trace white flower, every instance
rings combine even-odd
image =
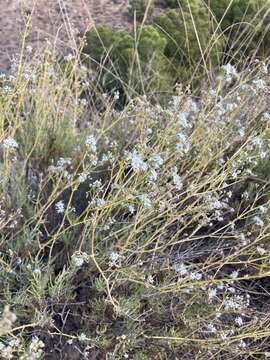
[[[26,47],[26,51],[29,53],[31,53],[33,51],[33,47],[32,46],[28,44]]]
[[[176,145],[176,151],[182,153],[187,153],[189,151],[190,147],[189,143],[188,142],[187,137],[186,135],[182,133],[179,133],[177,134],[178,142]]]
[[[266,83],[265,81],[261,79],[256,79],[258,80],[253,80],[253,84],[259,89],[264,89],[266,87]]]
[[[80,175],[79,173],[78,180],[81,184],[82,183],[86,181],[87,180],[87,176],[89,175],[82,173]]]
[[[213,299],[215,296],[216,298],[217,290],[215,289],[209,289],[208,294],[208,296],[209,300]]]
[[[261,256],[265,254],[267,252],[263,247],[259,246],[258,245],[256,249]]]
[[[224,304],[225,310],[233,309],[237,310],[235,309],[239,309],[241,308],[241,304],[240,304],[235,301],[231,299],[226,299],[223,304]]]
[[[153,162],[153,167],[157,169],[158,168],[163,165],[164,161],[160,155],[158,154],[151,156],[150,160]]]
[[[216,327],[212,324],[210,324],[207,326],[207,330],[212,333],[216,333],[217,331]]]
[[[237,271],[233,271],[230,275],[231,278],[233,279],[237,279],[238,275],[239,277],[239,272]]]
[[[94,153],[97,151],[96,140],[94,136],[93,135],[89,135],[86,139],[85,141],[85,145]]]
[[[239,326],[242,326],[243,324],[243,319],[239,316],[235,319],[235,323]]]
[[[87,340],[87,337],[85,333],[82,333],[78,336],[78,340],[83,342],[83,341]]]
[[[115,251],[111,251],[113,252],[110,252],[109,256],[108,256],[111,263],[111,264],[115,265],[119,259],[120,258],[119,254]]]
[[[256,137],[254,137],[251,141],[252,145],[255,147],[261,148],[263,144],[262,140],[260,138]]]
[[[106,203],[104,199],[100,198],[97,198],[96,201],[96,205],[98,208],[102,208]]]
[[[192,280],[196,280],[198,281],[202,279],[202,274],[200,273],[191,272],[190,275],[190,279]]]
[[[3,140],[3,147],[6,149],[16,149],[18,148],[18,144],[15,139],[14,139],[10,137],[9,137]]]
[[[182,263],[174,265],[174,270],[182,276],[186,275],[188,272],[188,270],[185,264]]]
[[[74,59],[74,55],[70,53],[64,56],[64,60],[68,62]]]
[[[177,190],[181,190],[183,186],[181,178],[177,173],[177,169],[175,166],[172,171],[173,180],[173,184],[174,184]]]
[[[158,174],[156,170],[155,169],[151,169],[150,172],[149,179],[151,182],[155,182],[157,180],[158,176]]]
[[[68,166],[71,165],[71,159],[69,158],[63,158],[61,156],[57,162],[57,167],[63,169],[64,166]]]
[[[3,89],[4,93],[8,94],[12,92],[12,90],[11,86],[7,85],[6,85],[2,87],[4,88]]]
[[[191,126],[191,124],[189,124],[188,119],[188,114],[185,112],[183,112],[177,115],[177,120],[178,124],[182,126],[184,128],[190,128]]]
[[[115,97],[113,97],[115,101],[119,100],[120,96],[120,94],[118,90],[116,92],[115,90],[114,96]]]
[[[253,219],[253,221],[255,224],[256,225],[259,227],[263,227],[264,226],[264,222],[257,216],[254,216]]]
[[[239,77],[239,76],[235,68],[229,63],[223,66],[222,67],[225,72],[225,81],[229,83],[235,78],[238,79]]]
[[[136,151],[132,151],[134,152],[128,152],[126,156],[126,158],[131,164],[131,166],[134,172],[138,172],[142,171],[143,172],[147,171],[148,167],[147,163],[138,155]]]
[[[63,201],[61,200],[55,204],[55,208],[57,213],[60,214],[64,213],[65,209],[65,205]]]
[[[224,206],[224,205],[220,200],[219,202],[218,198],[213,195],[208,195],[206,198],[207,204],[210,211],[214,210],[218,210],[223,208]]]
[[[75,252],[72,256],[72,261],[76,268],[77,267],[82,267],[84,263],[88,260],[88,255],[85,253]]]
[[[143,194],[139,196],[140,201],[142,202],[145,209],[148,209],[152,207],[152,204],[150,199],[149,198],[146,194]]]
[[[130,214],[134,214],[135,213],[135,209],[134,205],[131,204],[127,206],[130,213]]]

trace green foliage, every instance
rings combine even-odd
[[[167,42],[165,38],[152,26],[144,26],[138,29],[137,38],[135,39],[126,32],[114,32],[109,26],[102,26],[95,30],[89,31],[86,35],[86,45],[83,50],[83,53],[88,55],[86,62],[100,71],[100,76],[103,89],[109,92],[117,91],[128,94],[137,93],[153,92],[157,90],[162,91],[167,90],[171,86],[173,79],[168,69],[169,63],[164,53]]]
[[[83,49],[83,53],[89,55],[87,62],[91,64],[95,68],[99,68],[100,72],[101,82],[104,88],[108,91],[114,91],[118,90],[122,87],[121,84],[128,82],[129,74],[129,68],[133,54],[134,40],[127,32],[115,32],[110,26],[101,26],[86,33],[86,44]]]
[[[165,50],[165,54],[173,63],[177,73],[183,81],[187,81],[190,77],[196,67],[201,64],[198,75],[202,75],[202,66],[206,70],[213,65],[216,65],[219,61],[223,43],[214,36],[214,28],[211,21],[209,21],[209,13],[205,7],[200,7],[192,2],[188,5],[184,2],[181,10],[170,10],[163,15],[156,17],[154,20],[155,25],[161,34],[167,38],[167,44]]]
[[[149,4],[149,0],[131,0],[129,2],[129,15],[133,20],[134,14],[135,12],[136,14],[136,19],[140,21],[142,21],[145,15],[146,10],[148,9],[148,15],[151,15],[153,12],[153,7],[152,0],[150,0],[151,1],[150,4]]]
[[[270,35],[269,28],[269,22],[270,2],[267,0],[236,0],[232,1],[228,0],[209,0],[209,7],[214,14],[222,29],[229,37],[229,46],[234,48],[233,50],[239,50],[246,53],[247,55],[256,50],[266,53],[269,52],[269,47],[270,43],[269,39]]]

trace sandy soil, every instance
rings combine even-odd
[[[73,47],[79,36],[83,34],[86,29],[98,24],[110,24],[116,29],[126,29],[131,27],[127,14],[128,0],[0,0],[0,72],[8,70],[11,57],[17,53],[20,45],[20,34],[25,27],[26,16],[31,14],[31,20],[27,42],[34,47],[40,47],[49,41],[57,46]]]

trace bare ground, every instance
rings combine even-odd
[[[98,24],[110,24],[116,29],[129,29],[132,25],[127,15],[128,0],[0,0],[0,72],[8,70],[12,57],[19,51],[21,34],[24,28],[27,20],[27,16],[31,18],[27,43],[36,48],[39,48],[48,42],[55,44],[56,47],[71,47],[75,46],[76,40],[88,29]]]

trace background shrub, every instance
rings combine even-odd
[[[173,64],[176,75],[182,81],[190,80],[192,76],[199,77],[204,73],[203,69],[206,70],[218,64],[220,60],[222,52],[222,40],[214,34],[214,27],[209,17],[209,13],[205,7],[200,7],[192,1],[189,7],[186,2],[181,10],[170,10],[163,15],[159,16],[154,19],[154,24],[161,34],[167,38],[167,44],[165,50],[165,54]],[[196,68],[199,70],[194,74]]]
[[[235,0],[232,2],[228,0],[209,0],[208,4],[213,12],[222,29],[228,37],[228,44],[231,51],[237,51],[248,56],[256,52],[260,54],[269,52],[269,38],[270,34],[269,29],[269,22],[270,2],[267,0]]]
[[[114,32],[109,26],[103,26],[94,30],[90,30],[86,35],[86,45],[82,52],[87,55],[86,62],[91,66],[99,70],[99,75],[104,91],[111,92],[117,91],[123,94],[130,96],[134,94],[168,90],[173,83],[173,75],[170,69],[170,64],[164,53],[167,42],[166,38],[152,26],[144,26],[138,29],[137,38],[133,37],[126,32]]]
[[[148,4],[149,4],[148,11],[148,15],[150,15],[152,14],[154,9],[153,2],[152,0],[151,1],[150,5],[149,2],[149,0],[130,0],[129,3],[129,15],[131,18],[132,19],[134,18],[134,14],[136,11],[136,19],[140,21],[142,21],[144,17],[145,13],[147,9]]]

